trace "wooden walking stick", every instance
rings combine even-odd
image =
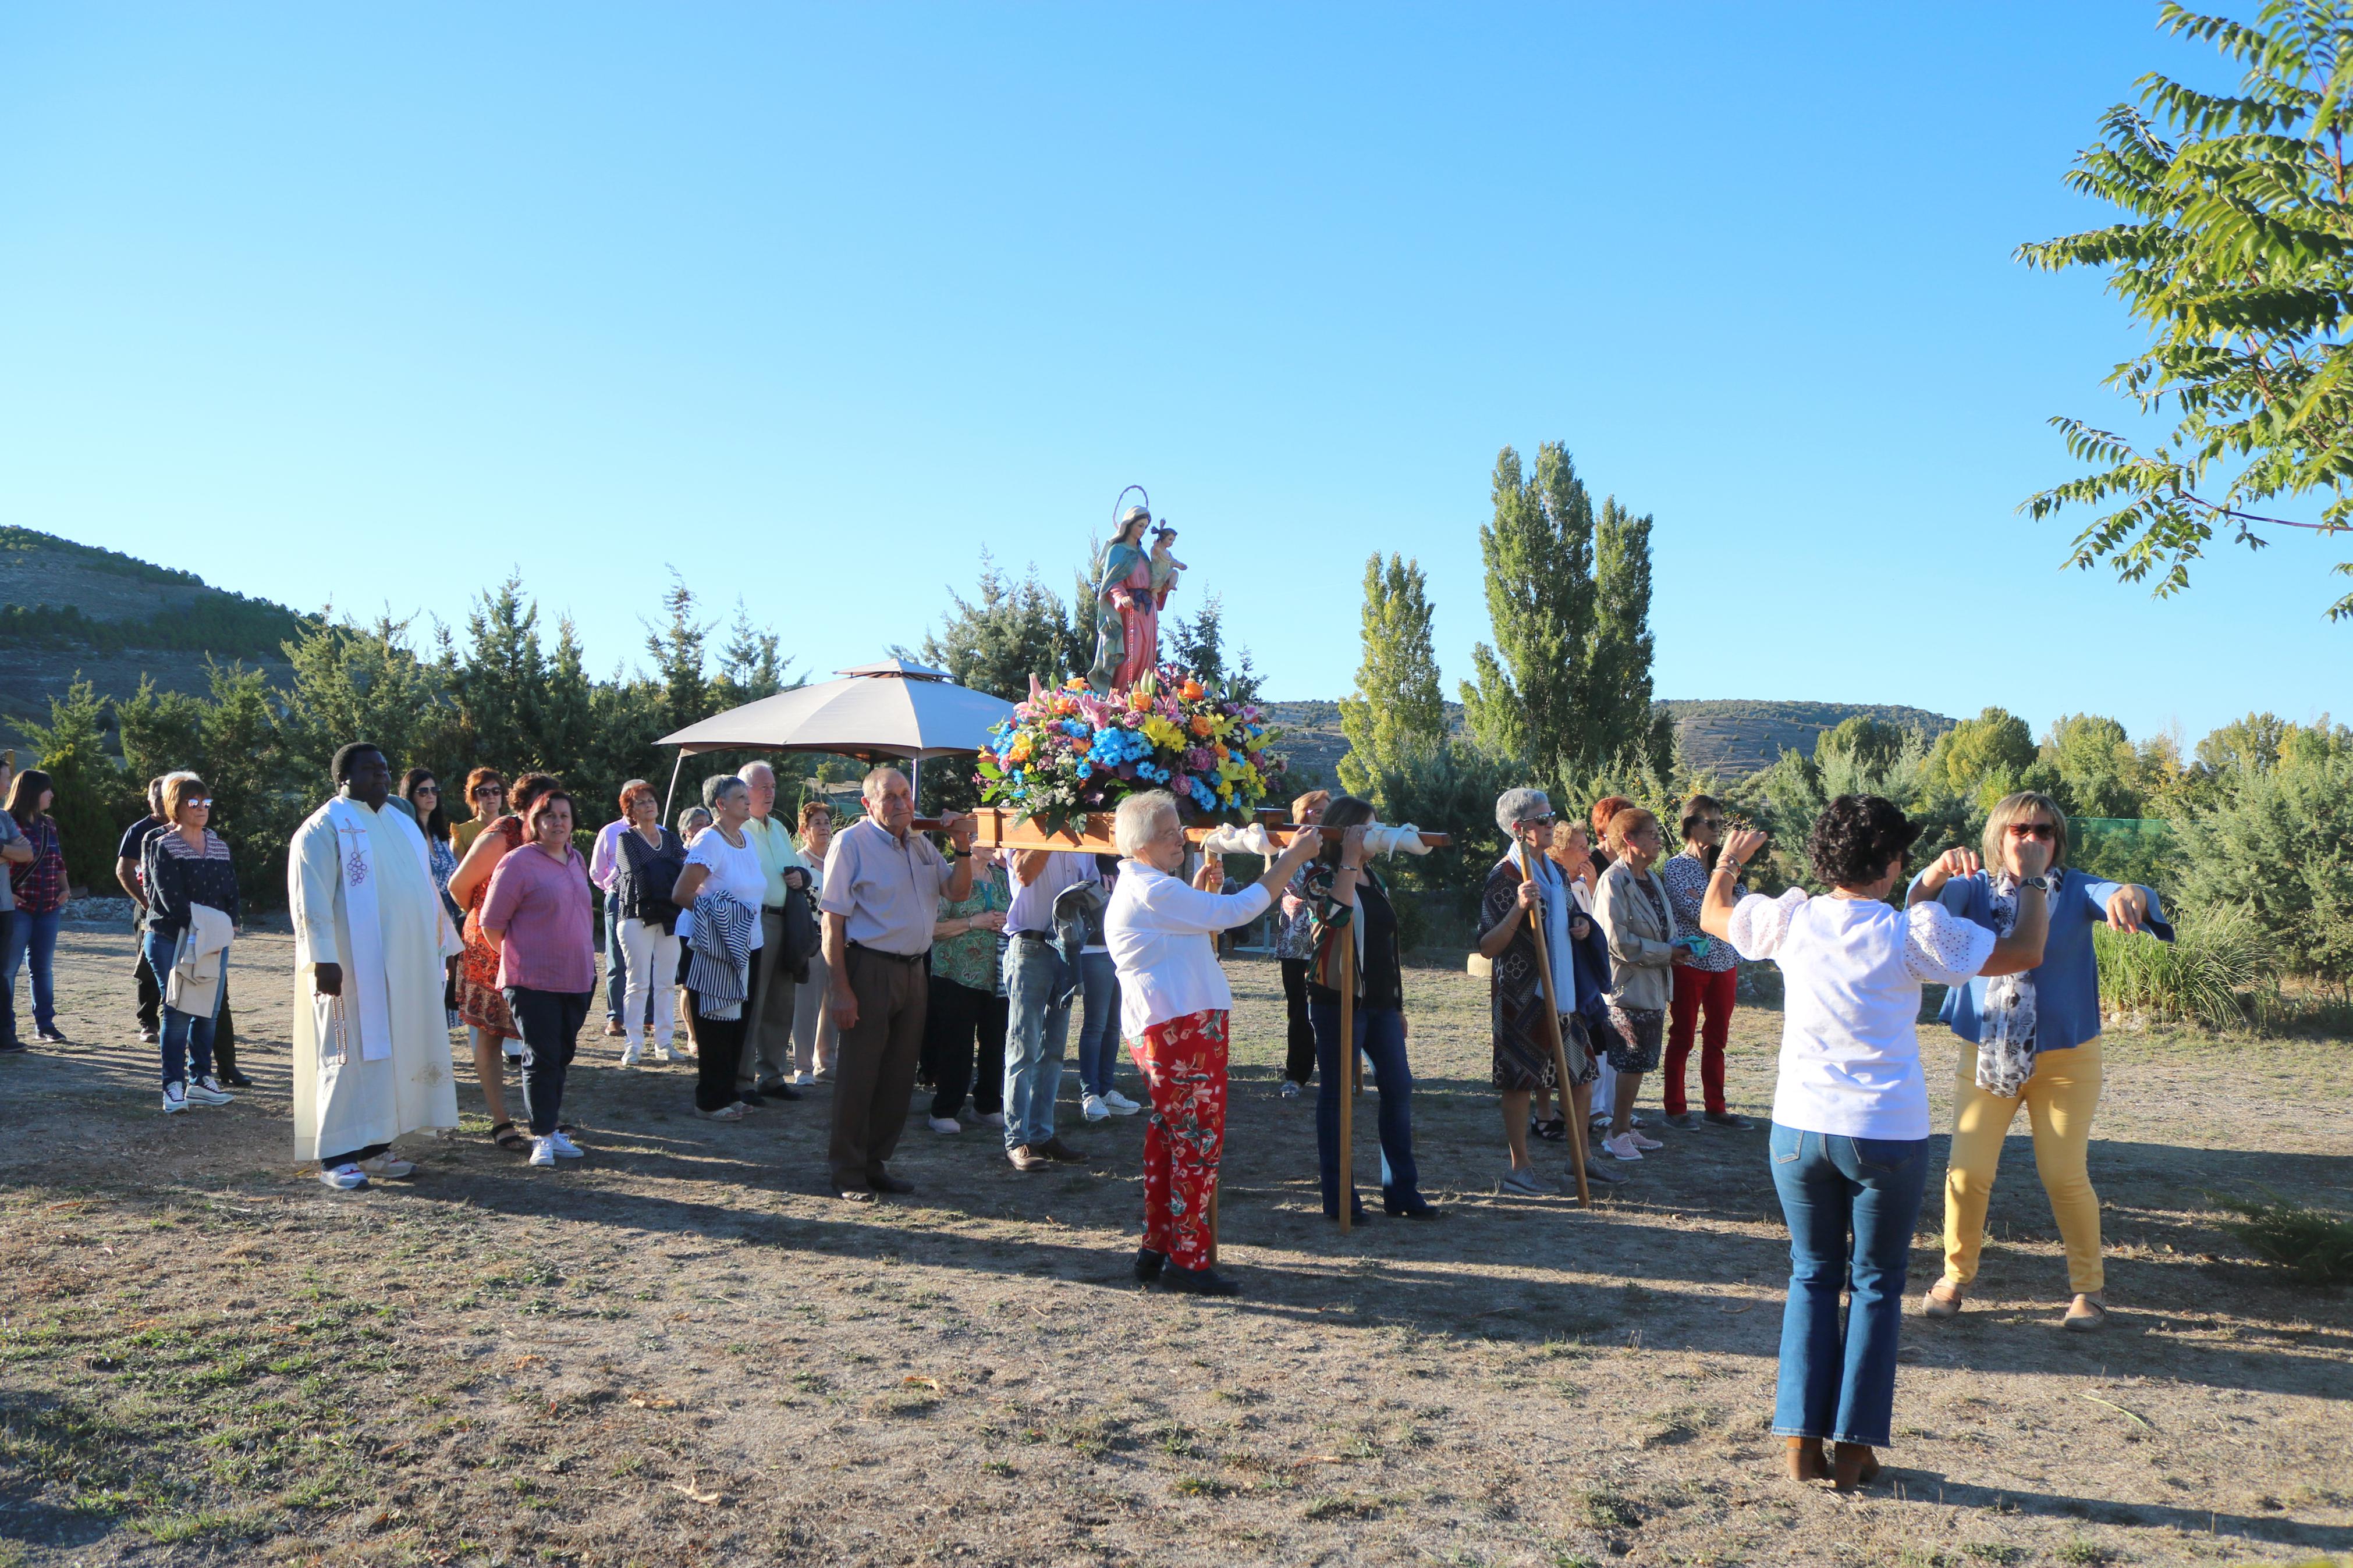
[[[1548,950],[1541,908],[1530,922],[1556,1077],[1556,1098],[1569,1133],[1575,1184],[1579,1207],[1590,1208],[1591,1203],[1588,1173],[1584,1119],[1575,1110]],[[1530,839],[1523,839],[1522,881],[1534,881],[1534,861],[1536,852]]]
[[[1355,928],[1353,916],[1350,927],[1341,934],[1341,969],[1339,993],[1339,1061],[1335,1065],[1344,1079],[1338,1098],[1339,1226],[1343,1234],[1352,1231],[1355,1194],[1353,1162],[1353,1107],[1356,1051],[1354,1039]]]

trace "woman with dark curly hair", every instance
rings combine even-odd
[[[2049,915],[2042,891],[2027,888],[2012,931],[2001,938],[1928,900],[1901,910],[1887,902],[1920,828],[1880,796],[1841,795],[1817,818],[1807,847],[1816,878],[1834,889],[1828,895],[1735,896],[1740,872],[1767,841],[1757,830],[1735,830],[1713,870],[1702,909],[1702,928],[1750,959],[1774,958],[1785,976],[1784,1030],[1770,1133],[1771,1172],[1791,1236],[1792,1271],[1782,1331],[1774,1430],[1787,1439],[1788,1474],[1852,1488],[1879,1474],[1873,1449],[1889,1442],[1899,1328],[1910,1245],[1922,1200],[1930,1120],[1915,1027],[1924,982],[1960,985],[1975,975],[2014,973],[2040,963]],[[2030,844],[2023,855],[2030,881],[2040,875],[2048,851]],[[1839,1304],[1842,1288],[1851,1300],[1842,1326]],[[1835,1459],[1822,1454],[1823,1440],[1835,1440]]]

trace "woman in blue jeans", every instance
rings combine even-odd
[[[1412,1074],[1408,1064],[1396,917],[1385,888],[1366,862],[1364,826],[1374,819],[1373,806],[1359,798],[1343,795],[1330,801],[1323,813],[1324,848],[1306,876],[1306,900],[1314,911],[1314,957],[1307,988],[1310,1019],[1315,1037],[1318,1089],[1316,1120],[1324,1213],[1334,1219],[1339,1215],[1338,1098],[1350,1088],[1343,1068],[1350,1058],[1340,1039],[1340,990],[1345,952],[1353,950],[1355,1046],[1370,1058],[1377,1079],[1384,1208],[1390,1216],[1429,1220],[1440,1212],[1419,1194],[1411,1126]],[[1352,1205],[1352,1220],[1363,1216],[1361,1200]]]
[[[68,885],[58,826],[49,813],[56,795],[49,773],[31,768],[15,777],[5,809],[35,854],[31,861],[6,867],[16,910],[0,948],[0,983],[7,992],[6,1005],[0,1005],[0,1018],[12,1017],[16,976],[28,959],[36,1038],[47,1045],[67,1043],[55,1026],[53,960]]]
[[[1786,1439],[1789,1476],[1853,1487],[1880,1473],[1874,1449],[1889,1443],[1902,1306],[1912,1237],[1922,1200],[1930,1120],[1915,1027],[1924,982],[1960,984],[1974,975],[2015,973],[2039,963],[2048,922],[2040,863],[2031,868],[2013,933],[2002,939],[1928,902],[1900,910],[1885,901],[1921,829],[1882,797],[1841,795],[1816,819],[1807,849],[1816,878],[1834,889],[1830,895],[1735,896],[1739,876],[1766,841],[1756,830],[1736,830],[1708,879],[1701,926],[1749,959],[1775,959],[1785,978],[1784,1028],[1770,1140],[1772,1174],[1790,1233],[1792,1270],[1783,1321],[1774,1429]],[[1843,1324],[1839,1310],[1842,1288],[1850,1298]]]

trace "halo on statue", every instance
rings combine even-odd
[[[1113,537],[1115,538],[1128,519],[1124,514],[1125,497],[1132,492],[1142,498],[1140,509],[1148,521],[1152,516],[1148,493],[1141,484],[1130,484],[1120,492],[1114,502]]]

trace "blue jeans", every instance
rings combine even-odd
[[[1775,1434],[1878,1447],[1889,1443],[1899,1331],[1911,1243],[1923,1198],[1927,1141],[1886,1141],[1800,1131],[1775,1122],[1770,1132],[1771,1172],[1791,1237],[1792,1272],[1783,1322],[1774,1427]],[[1842,1287],[1851,1298],[1842,1328],[1839,1307]]]
[[[606,986],[606,1016],[608,1023],[620,1021],[623,1016],[627,984],[627,954],[618,934],[621,905],[617,895],[608,892],[604,899],[605,943],[604,947],[607,975]]]
[[[37,1030],[47,1033],[54,1027],[53,956],[59,928],[61,910],[31,915],[18,909],[9,921],[5,942],[0,942],[0,984],[5,984],[9,1006],[0,1013],[13,1026],[16,977],[29,952],[31,963],[31,993]]]
[[[1004,1058],[1005,1147],[1043,1144],[1054,1137],[1054,1107],[1061,1075],[1075,977],[1056,947],[1047,942],[1018,938],[1009,943],[1006,962],[1008,1017]]]
[[[1113,1087],[1121,1041],[1120,1017],[1121,995],[1115,965],[1108,952],[1090,952],[1080,955],[1082,1010],[1078,1051],[1078,1065],[1082,1094],[1103,1096]]]
[[[213,1075],[212,1049],[215,1033],[215,1016],[198,1017],[165,1005],[163,1008],[161,1034],[162,1083],[165,1085]],[[166,984],[175,960],[178,934],[149,931],[144,939],[147,962],[153,973]]]
[[[1400,1009],[1356,1007],[1354,1011],[1355,1045],[1371,1058],[1377,1077],[1384,1205],[1392,1215],[1427,1207],[1418,1189],[1418,1169],[1412,1149],[1411,1104],[1412,1076],[1407,1061],[1405,1018]],[[1309,1014],[1315,1041],[1318,1088],[1316,1122],[1324,1210],[1327,1217],[1338,1216],[1340,1094],[1345,1090],[1338,1003],[1310,1000]]]

